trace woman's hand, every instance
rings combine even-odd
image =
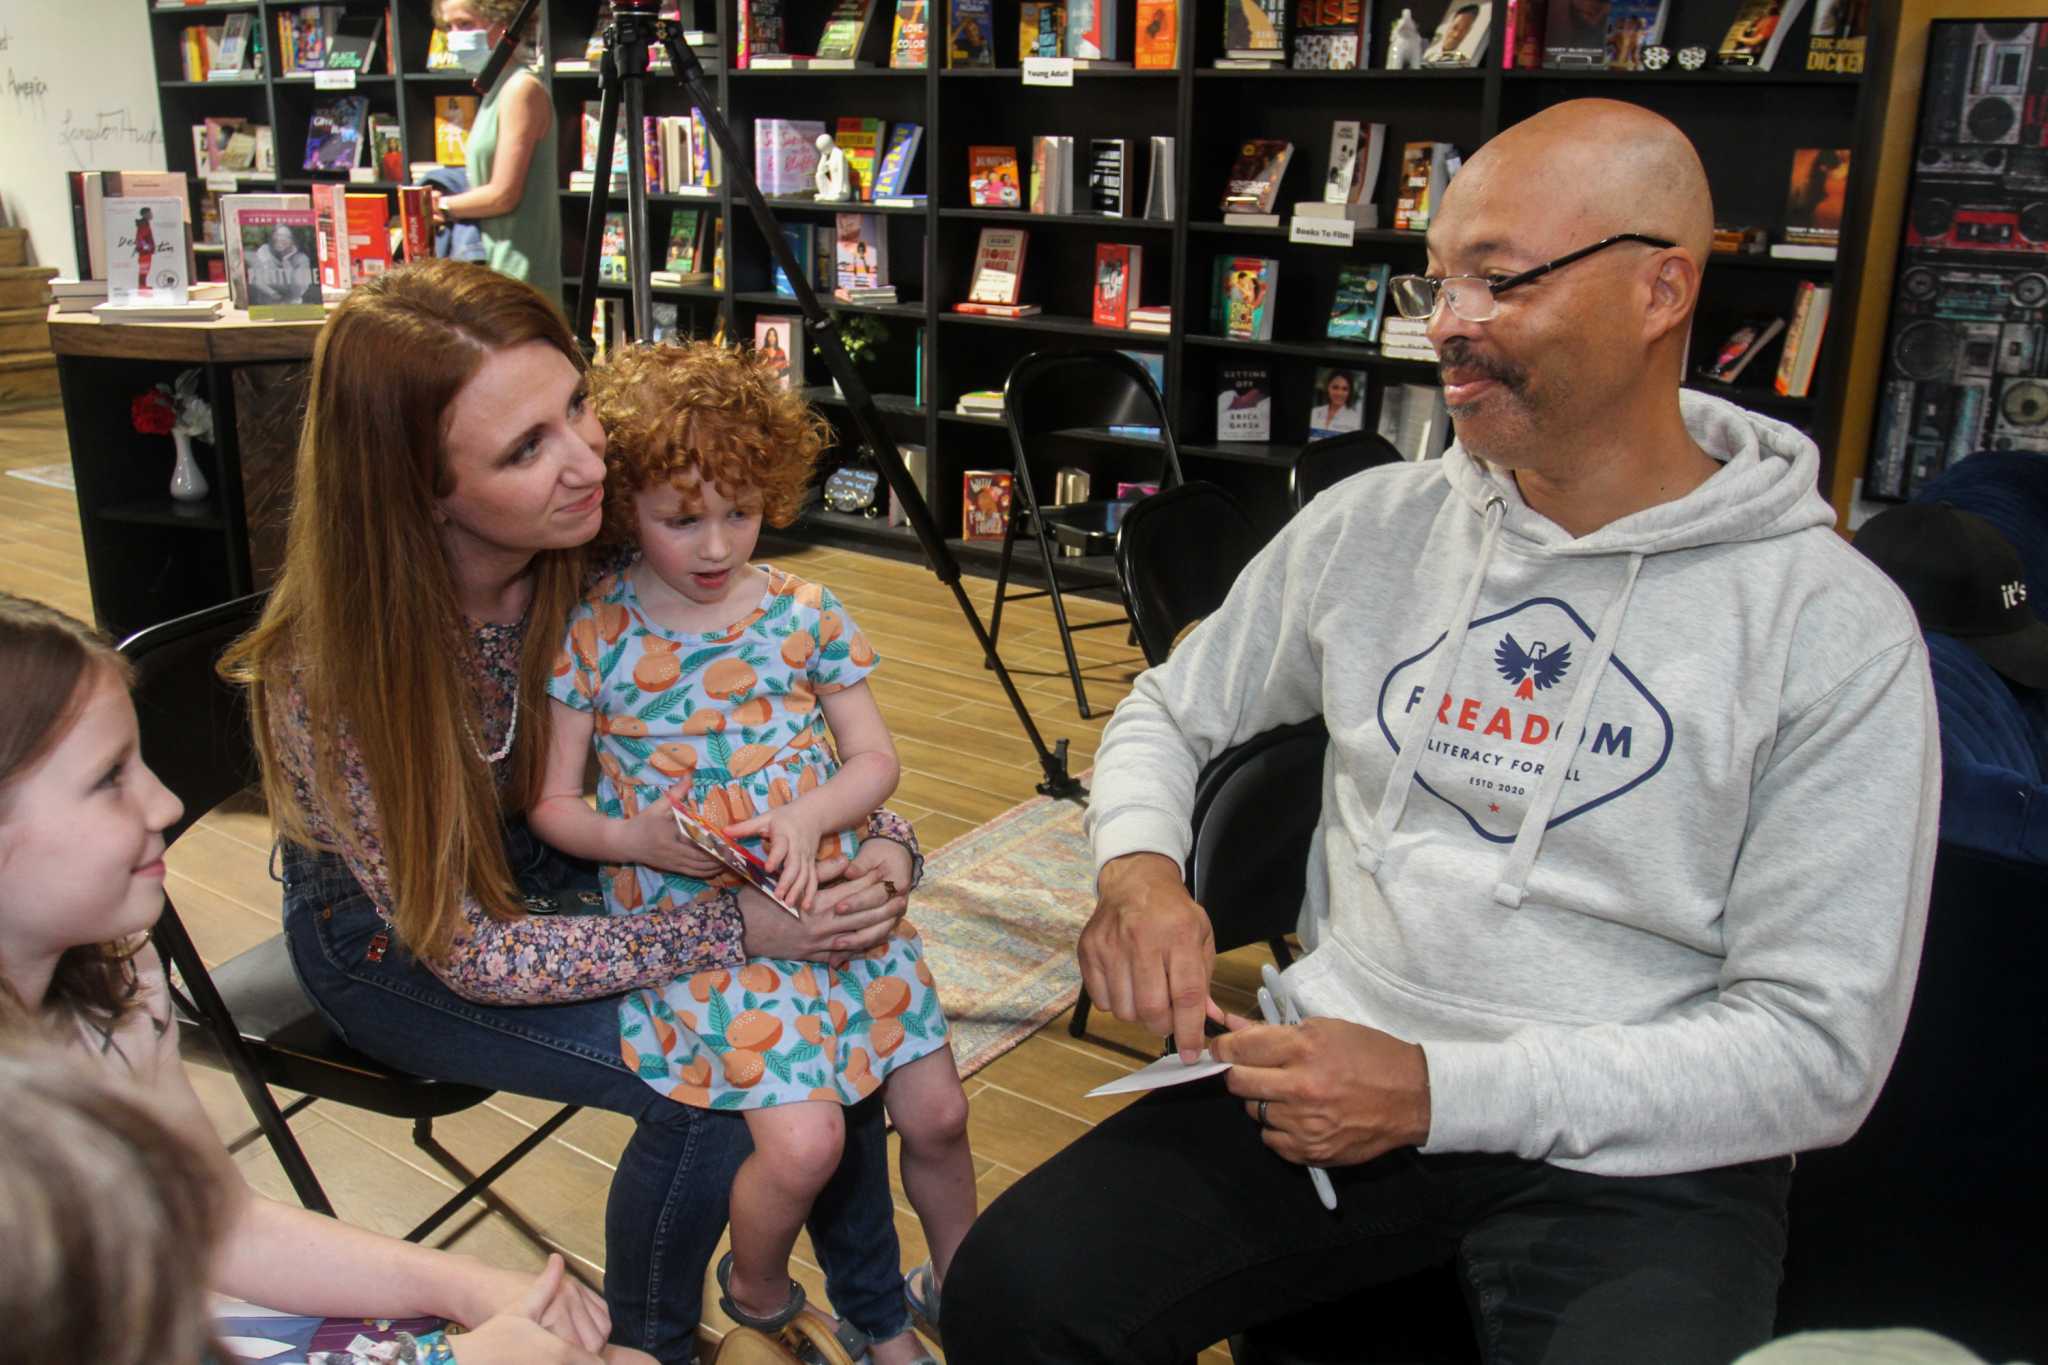
[[[821,889],[811,911],[815,915],[827,914],[854,915],[879,910],[887,914],[891,931],[908,909],[909,884],[914,874],[914,864],[908,849],[893,839],[873,837],[866,839],[850,862],[842,858],[824,860],[819,866]],[[844,966],[853,953],[839,953],[826,960],[835,970]]]
[[[619,850],[624,856],[616,860],[709,881],[726,870],[723,864],[684,835],[676,819],[672,795],[665,795],[649,804],[646,810],[622,822]],[[669,789],[671,794],[680,795],[684,789],[680,786]]]
[[[459,1365],[523,1365],[527,1362],[558,1365],[598,1365],[610,1327],[609,1313],[600,1297],[566,1273],[564,1260],[559,1253],[551,1255],[540,1275],[530,1278],[511,1272],[485,1268],[500,1293],[509,1288],[514,1291],[470,1331],[451,1338]]]

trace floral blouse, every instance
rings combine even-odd
[[[498,1005],[560,1003],[609,996],[745,961],[742,914],[731,892],[693,908],[696,913],[614,917],[550,915],[498,920],[467,892],[460,907],[462,923],[445,958],[422,960],[455,993],[478,1003]],[[357,747],[344,725],[335,739],[341,789],[348,808],[344,824],[318,798],[311,722],[302,693],[294,686],[271,712],[273,741],[310,833],[321,846],[337,850],[379,914],[389,923],[393,904],[377,806]],[[475,743],[488,753],[504,742],[511,721],[525,621],[508,625],[471,622],[470,668],[485,724]],[[924,870],[917,839],[908,822],[884,809],[871,815],[868,835],[900,842],[912,853],[914,888]],[[529,724],[545,714],[545,695],[519,699]]]

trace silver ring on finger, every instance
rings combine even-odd
[[[1270,1101],[1266,1099],[1260,1099],[1257,1103],[1256,1118],[1257,1124],[1262,1128],[1270,1127],[1267,1116],[1267,1112]]]

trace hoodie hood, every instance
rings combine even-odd
[[[1745,410],[1724,399],[1690,390],[1680,391],[1681,413],[1693,441],[1723,466],[1708,481],[1682,498],[1641,510],[1577,539],[1527,507],[1509,471],[1494,468],[1455,444],[1443,456],[1444,473],[1455,494],[1481,516],[1494,498],[1504,501],[1503,534],[1520,542],[1525,551],[1575,557],[1662,552],[1767,539],[1834,522],[1834,511],[1818,493],[1819,454],[1814,442],[1789,424]]]

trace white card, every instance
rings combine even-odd
[[[1086,1098],[1144,1091],[1198,1080],[1229,1070],[1232,1064],[1215,1059],[1205,1048],[1193,1063],[1183,1063],[1177,1051],[1129,1075],[1104,1084],[1088,1092]]]

